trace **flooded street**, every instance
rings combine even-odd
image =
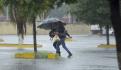
[[[18,52],[22,52],[26,51],[28,52],[33,51],[33,48],[28,48],[20,50],[21,49],[16,48],[0,47],[0,70],[119,70],[118,67],[117,61],[116,50],[115,48],[101,48],[97,47],[97,45],[104,44],[106,43],[106,39],[105,36],[101,36],[83,35],[72,35],[73,41],[71,42],[66,42],[67,46],[73,54],[74,55],[70,58],[67,58],[68,55],[66,51],[60,46],[61,48],[61,52],[62,54],[60,58],[58,59],[19,59],[15,58],[15,53]],[[48,35],[38,35],[37,38],[37,43],[43,45],[43,47],[39,48],[38,47],[38,51],[46,50],[47,51],[55,52],[55,49],[53,47],[52,42],[49,37]],[[18,37],[14,35],[6,35],[4,36],[0,36],[0,37],[5,41],[0,43],[18,43]],[[24,43],[27,44],[32,44],[33,40],[33,37],[30,35],[26,35],[25,38]],[[111,44],[115,44],[115,41],[113,36],[110,37]]]

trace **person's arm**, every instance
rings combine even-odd
[[[66,30],[66,35],[70,38],[72,38],[68,32]]]

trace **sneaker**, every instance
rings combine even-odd
[[[73,55],[71,54],[69,54],[68,57],[69,58]]]
[[[56,52],[56,54],[59,54],[57,55],[61,56],[61,53],[60,52]]]

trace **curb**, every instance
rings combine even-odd
[[[101,48],[116,48],[116,45],[112,45],[111,43],[111,45],[101,44],[96,47]]]

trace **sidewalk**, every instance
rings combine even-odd
[[[73,55],[71,58],[67,58],[67,54],[63,48],[61,48],[62,53],[62,57],[61,57],[58,59],[18,59],[14,58],[14,54],[17,52],[29,51],[33,51],[33,49],[31,48],[20,50],[16,48],[0,48],[0,70],[118,70],[117,60],[115,48],[111,48],[107,49],[103,48],[97,48],[97,45],[106,43],[105,42],[105,37],[95,36],[81,36],[75,35],[73,36],[72,36],[74,40],[73,42],[67,42],[67,44],[68,48],[72,51]],[[38,51],[45,50],[46,50],[50,51],[55,52],[54,47],[53,49],[52,45],[51,41],[50,41],[48,36],[40,35],[42,36],[37,36],[38,43],[43,45],[43,47],[38,49]],[[11,43],[17,43],[17,37],[15,36],[2,36],[2,38],[6,41],[4,42]],[[32,43],[32,36],[27,36],[24,43]],[[111,37],[111,40],[113,44],[114,42],[114,37]]]

